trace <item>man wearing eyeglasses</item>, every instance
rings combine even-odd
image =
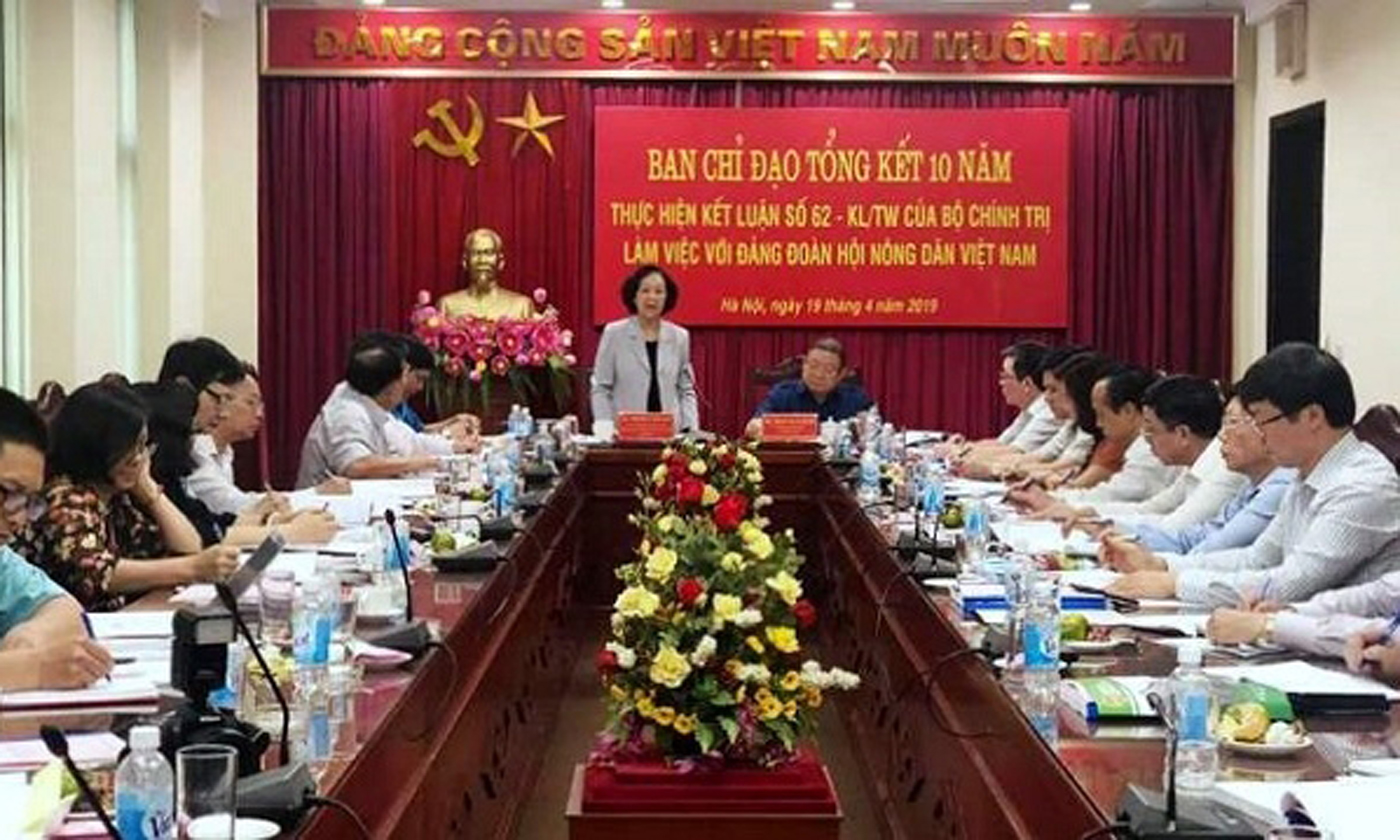
[[[80,606],[41,571],[6,547],[14,533],[42,511],[38,493],[43,486],[46,442],[46,430],[41,419],[19,396],[0,388],[0,690],[81,688],[110,673],[113,663],[109,652],[86,635]]]
[[[1286,603],[1304,601],[1323,591],[1372,581],[1400,567],[1400,481],[1393,466],[1379,450],[1357,438],[1351,428],[1356,410],[1354,391],[1348,372],[1334,356],[1312,345],[1291,342],[1276,348],[1249,368],[1237,389],[1238,398],[1277,464],[1299,471],[1275,518],[1252,547],[1196,555],[1189,569],[1135,572],[1119,579],[1109,588],[1117,594],[1141,597],[1175,597],[1190,603],[1224,606],[1263,601]],[[1260,633],[1261,641],[1271,637],[1271,626]]]

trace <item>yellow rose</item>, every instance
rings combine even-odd
[[[775,698],[770,690],[766,687],[761,687],[754,693],[755,701],[761,704],[766,703]]]
[[[672,689],[677,688],[685,681],[691,671],[691,667],[686,657],[669,645],[663,645],[655,656],[649,671],[649,675],[652,681]]]
[[[802,597],[803,588],[799,580],[784,569],[765,581],[766,585],[777,593],[787,605],[792,606]]]
[[[645,570],[647,577],[661,583],[667,582],[676,566],[678,559],[674,551],[665,547],[658,547],[652,551],[645,564]]]
[[[685,735],[690,735],[696,730],[696,719],[689,715],[680,714],[676,716],[673,727],[678,734]]]
[[[795,701],[789,700],[783,705],[783,714],[790,720],[795,718],[797,711],[797,705]]]
[[[801,677],[796,671],[788,671],[783,677],[780,683],[782,689],[789,692],[796,691],[801,685]]]
[[[609,691],[610,695],[615,702],[623,702],[627,700],[628,696],[626,691],[615,684],[610,686]]]
[[[784,710],[784,704],[772,697],[766,702],[761,703],[759,707],[759,716],[764,720],[771,720],[782,714]]]
[[[664,463],[659,465],[653,470],[652,477],[652,483],[657,486],[658,486],[664,483],[667,475],[667,467]]]
[[[782,653],[795,653],[800,649],[795,630],[789,627],[767,627],[765,633],[770,643]]]
[[[743,520],[740,524],[737,530],[738,535],[746,542],[749,542],[761,532],[757,525],[751,520]]]
[[[742,555],[736,552],[727,552],[722,557],[720,563],[721,568],[725,571],[733,574],[741,571],[743,567],[744,563]]]
[[[652,616],[660,605],[660,600],[657,595],[642,587],[629,587],[619,594],[614,604],[614,609],[624,617],[633,618],[646,618]]]
[[[702,493],[702,505],[711,506],[717,503],[720,497],[718,490],[711,485],[706,484]]]
[[[771,556],[774,550],[774,546],[770,538],[765,534],[760,533],[747,543],[747,548],[754,556],[761,560],[765,560]]]
[[[707,471],[707,466],[703,460],[695,459],[690,462],[689,467],[689,472],[697,476],[705,475]]]
[[[654,713],[653,718],[657,723],[663,726],[669,726],[676,721],[676,712],[672,707],[666,706],[656,708]]]
[[[806,686],[804,689],[805,701],[809,708],[816,709],[821,707],[823,699],[822,691],[814,686]]]
[[[762,654],[765,649],[762,641],[755,636],[751,635],[746,637],[745,642],[755,653]]]
[[[721,593],[714,595],[711,601],[711,607],[714,616],[723,622],[732,622],[742,608],[742,599],[737,596]]]
[[[741,704],[745,701],[747,694],[747,685],[740,685],[735,694],[735,699],[736,703]]]
[[[643,697],[636,702],[636,708],[639,714],[645,718],[649,718],[655,713],[655,707],[652,701],[649,697]]]

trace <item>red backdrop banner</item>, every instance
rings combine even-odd
[[[505,285],[525,293],[541,285],[578,335],[580,410],[587,405],[587,372],[598,340],[593,305],[594,114],[607,106],[708,107],[718,116],[739,108],[869,108],[896,122],[944,109],[1068,109],[1071,115],[1069,317],[1066,331],[947,327],[870,329],[694,327],[690,337],[703,427],[732,434],[740,431],[765,390],[751,371],[770,367],[827,333],[838,336],[885,415],[911,427],[962,430],[978,435],[996,431],[1010,415],[995,388],[999,349],[1019,338],[1089,342],[1117,358],[1181,372],[1225,377],[1230,366],[1232,89],[1223,86],[939,85],[693,82],[611,83],[561,79],[424,80],[264,79],[261,90],[259,354],[274,482],[285,487],[295,473],[302,440],[321,403],[345,369],[346,350],[357,331],[374,328],[403,329],[418,289],[440,294],[462,287],[459,259],[462,235],[480,224],[498,229],[506,242]],[[442,98],[463,104],[471,96],[488,124],[476,148],[479,166],[412,146],[414,134],[435,124],[426,111]],[[533,138],[512,155],[520,130],[495,120],[520,115],[531,92],[541,113],[567,117],[545,129],[556,154],[551,158]],[[693,287],[685,288],[676,316],[685,318]]]
[[[733,76],[773,79],[812,77],[887,81],[970,78],[986,81],[1150,81],[1233,82],[1236,69],[1235,16],[1154,16],[959,14],[885,14],[812,12],[516,12],[436,9],[360,9],[264,8],[263,72],[271,75],[420,76],[510,75],[665,78]]]
[[[595,112],[594,319],[598,325],[623,315],[616,279],[641,264],[664,264],[686,291],[680,323],[725,326],[947,326],[1064,327],[1067,318],[1069,113],[1061,109],[916,111],[893,121],[875,109],[713,109],[600,108]]]

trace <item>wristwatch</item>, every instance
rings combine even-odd
[[[1270,612],[1266,617],[1263,627],[1254,641],[1255,644],[1262,645],[1271,643],[1276,625],[1276,615]]]

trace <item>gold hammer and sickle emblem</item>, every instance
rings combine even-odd
[[[412,141],[415,149],[427,145],[434,153],[445,158],[462,157],[468,166],[475,166],[480,160],[476,148],[484,133],[484,119],[477,102],[469,95],[466,99],[471,118],[469,130],[464,134],[451,113],[452,101],[445,99],[439,100],[427,109],[427,115],[441,124],[451,139],[444,142],[430,127],[416,132]]]

